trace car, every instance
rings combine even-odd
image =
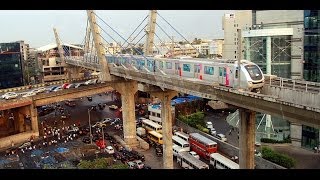
[[[105,124],[108,123],[109,123],[113,120],[110,118],[105,118],[100,122]]]
[[[118,109],[118,106],[114,105],[110,105],[109,108],[114,110]]]
[[[85,144],[90,144],[91,142],[90,137],[86,136],[82,138],[82,142],[87,143]]]
[[[19,149],[21,149],[31,146],[31,143],[30,142],[27,142],[23,143],[20,147],[19,145]]]
[[[195,157],[195,158],[200,159],[200,157],[196,152],[192,151],[190,151],[189,154]]]
[[[57,87],[58,89],[58,86],[53,86],[47,90],[49,90],[49,92],[50,92],[54,91]]]
[[[227,140],[226,136],[223,134],[220,133],[214,136],[215,137],[221,141],[226,142]]]
[[[215,128],[213,128],[210,130],[210,134],[214,136],[215,136],[217,132],[216,132]]]
[[[136,163],[135,163],[131,161],[130,161],[128,162],[127,163],[128,167],[129,165],[129,169],[135,169],[136,167]]]
[[[74,87],[74,88],[78,88],[84,84],[80,83],[77,83]]]
[[[105,151],[109,154],[113,154],[115,152],[112,146],[107,146],[105,149]]]
[[[76,105],[74,100],[66,100],[65,103],[67,106],[74,107]]]
[[[141,160],[136,160],[132,161],[134,162],[137,169],[143,169],[144,165]]]
[[[28,92],[21,97],[28,97],[36,95],[36,93],[32,91]]]
[[[67,134],[74,133],[75,133],[79,132],[79,128],[75,126],[71,126],[67,131]]]
[[[96,145],[101,149],[105,149],[106,148],[106,144],[107,144],[106,140],[101,140],[103,139],[96,141]]]
[[[60,86],[59,86],[52,91],[55,92],[63,90],[64,89]]]
[[[137,158],[135,159],[138,159],[142,161],[145,161],[145,156],[142,154],[134,150],[132,150],[131,153],[132,154]]]
[[[206,121],[206,128],[208,129],[212,129],[213,127],[213,126],[212,122],[208,121],[207,123]]]
[[[13,99],[17,97],[19,95],[17,93],[13,92],[9,92],[5,93],[3,96],[2,94],[2,98],[8,100],[9,99]]]
[[[65,83],[60,87],[63,89],[67,89],[67,87],[69,84],[70,83]]]
[[[47,91],[47,89],[43,87],[39,87],[41,88],[35,89],[32,91],[36,93],[41,93]]]
[[[100,127],[104,127],[108,126],[104,123],[100,122],[97,122],[93,125],[92,126],[93,128]]]
[[[91,96],[87,96],[88,101],[92,101],[92,97]]]
[[[163,153],[161,148],[157,147],[155,149],[157,157],[158,156],[162,156]]]

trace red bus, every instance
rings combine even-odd
[[[200,156],[208,160],[210,159],[210,154],[212,153],[216,153],[217,151],[217,143],[203,136],[198,133],[190,133],[189,136],[189,142],[191,150],[191,151],[195,151]]]

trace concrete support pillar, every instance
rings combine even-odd
[[[127,82],[123,82],[114,84],[113,87],[116,90],[121,94],[122,105],[123,125],[124,141],[131,147],[137,146],[140,143],[137,141],[136,134],[136,126],[135,107],[134,96],[135,94],[138,90],[138,86],[136,81],[129,81]]]
[[[292,145],[297,147],[301,147],[302,131],[302,126],[301,124],[291,123],[290,124],[290,133],[291,141]]]
[[[239,165],[241,169],[254,169],[255,166],[254,161],[255,138],[255,113],[256,112],[245,109],[239,108],[240,114],[240,124],[239,143],[239,147],[240,151],[239,156]]]
[[[39,135],[38,120],[38,115],[36,105],[35,107],[32,103],[29,107],[30,108],[31,122],[31,126],[32,132],[37,134],[38,137]]]
[[[78,67],[68,66],[67,72],[67,76],[69,80],[77,78],[81,78],[81,73],[80,75],[81,68]]]
[[[173,169],[173,151],[172,144],[173,146],[172,139],[172,118],[171,103],[171,99],[178,94],[176,91],[168,90],[169,91],[157,92],[150,93],[154,96],[158,97],[161,101],[161,117],[162,125],[163,145],[163,168],[166,169]]]
[[[266,40],[266,74],[270,75],[271,73],[271,38],[269,35]]]
[[[266,122],[265,129],[267,134],[267,138],[271,138],[271,133],[270,135],[271,129],[271,123],[272,125],[271,115],[267,114],[266,115]]]
[[[29,106],[23,106],[25,107],[20,107],[18,110],[18,115],[19,119],[18,117],[19,121],[18,122],[19,132],[24,132],[26,129],[25,119],[26,115],[30,115],[30,111],[28,107]]]

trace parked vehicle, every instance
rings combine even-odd
[[[118,106],[114,105],[110,105],[109,108],[114,110],[118,109]]]
[[[32,91],[28,92],[21,97],[28,97],[36,95],[36,93]]]
[[[192,151],[190,151],[189,154],[195,157],[195,158],[200,159],[200,157],[196,152]]]
[[[8,100],[9,99],[13,99],[17,97],[19,95],[17,93],[13,92],[9,92],[5,93],[3,96],[2,94],[2,98]]]
[[[105,149],[105,151],[109,154],[113,154],[115,152],[112,146],[107,146]]]

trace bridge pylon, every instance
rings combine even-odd
[[[95,14],[93,10],[87,10],[87,13],[89,21],[91,31],[94,43],[94,46],[97,52],[97,56],[99,60],[99,63],[101,67],[101,73],[99,77],[101,81],[111,81],[111,77],[106,57],[106,50],[104,47],[102,42],[100,30],[97,24],[96,18]]]

